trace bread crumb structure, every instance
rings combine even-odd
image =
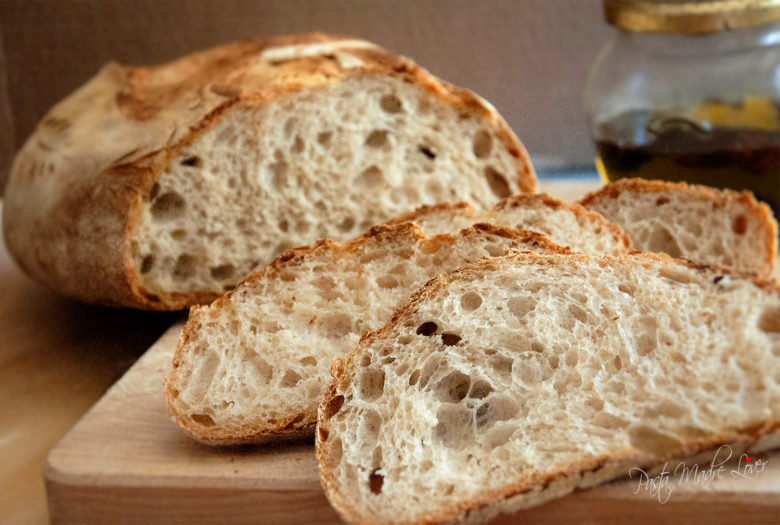
[[[178,424],[189,434],[207,443],[260,442],[313,433],[317,406],[333,358],[350,352],[365,329],[378,328],[417,286],[443,272],[485,256],[503,256],[508,248],[560,250],[555,241],[570,242],[575,249],[592,253],[627,254],[630,244],[621,230],[596,213],[542,195],[516,195],[497,204],[492,210],[480,212],[467,203],[446,203],[423,207],[389,223],[375,227],[344,245],[329,241],[288,251],[265,269],[251,275],[231,293],[206,308],[194,310],[183,332],[168,383],[168,406]],[[463,308],[476,310],[482,302],[479,296],[465,295],[462,299]],[[459,337],[455,333],[442,335],[445,344],[456,345]],[[539,233],[518,231],[528,229],[548,234],[553,242]]]
[[[517,253],[480,261],[430,281],[382,329],[365,335],[347,360],[334,364],[334,378],[320,408],[317,448],[322,481],[331,502],[347,521],[381,523],[483,521],[501,512],[511,512],[625,474],[630,466],[652,465],[728,443],[747,445],[780,428],[780,290],[715,268],[696,267],[662,256],[591,257],[574,255]]]

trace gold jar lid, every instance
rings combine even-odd
[[[741,28],[753,27],[773,22],[780,21],[780,0],[604,0],[605,16],[608,23],[623,29],[636,32],[659,32],[689,34],[703,34]]]

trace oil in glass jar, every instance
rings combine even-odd
[[[733,103],[711,100],[693,108],[672,108],[660,110],[638,110],[628,111],[598,125],[594,131],[598,168],[604,178],[610,181],[625,177],[637,177],[703,184],[722,188],[751,189],[757,198],[766,202],[780,215],[780,126],[778,120],[780,109],[778,102],[763,96],[746,96],[741,102]]]

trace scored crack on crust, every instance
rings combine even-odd
[[[407,239],[410,245],[426,241],[434,243],[451,244],[460,236],[469,236],[483,232],[508,239],[552,253],[573,254],[573,250],[555,244],[544,235],[534,231],[520,231],[510,228],[487,223],[478,223],[457,233],[427,236],[419,226],[411,221],[376,225],[363,234],[343,244],[329,239],[320,240],[313,245],[290,249],[278,257],[266,267],[247,276],[238,286],[207,306],[197,306],[192,308],[178,341],[173,360],[173,367],[166,380],[165,395],[169,413],[179,427],[196,440],[211,445],[255,444],[313,436],[317,418],[316,413],[303,413],[290,415],[282,421],[260,424],[243,424],[238,428],[206,427],[195,425],[187,415],[178,409],[176,401],[180,388],[177,370],[187,358],[187,346],[191,339],[195,339],[202,325],[210,320],[215,319],[218,312],[233,307],[231,300],[233,296],[247,293],[246,288],[257,282],[300,264],[325,252],[335,252],[345,256],[363,251],[368,246],[398,239]]]
[[[506,123],[489,104],[471,92],[439,80],[407,58],[394,55],[371,43],[338,36],[313,33],[302,35],[246,40],[196,53],[161,66],[133,67],[110,63],[83,86],[48,112],[14,160],[5,196],[3,216],[4,235],[11,254],[25,272],[59,292],[90,303],[151,309],[177,309],[214,300],[219,294],[212,292],[150,292],[142,288],[139,270],[133,262],[131,241],[137,229],[142,202],[148,198],[161,174],[184,148],[212,127],[232,109],[267,105],[282,95],[329,84],[358,75],[387,75],[412,83],[465,114],[477,114],[492,122],[497,138],[515,162],[517,182],[521,191],[534,191],[537,183],[527,152]],[[270,52],[279,47],[333,44],[335,52],[293,56]],[[262,53],[270,53],[267,61],[257,61]]]
[[[725,274],[744,278],[765,291],[780,297],[780,287],[775,281],[762,279],[717,265],[700,264],[662,254],[635,251],[623,256],[593,256],[577,253],[560,256],[513,250],[508,250],[506,257],[484,258],[432,279],[414,293],[406,304],[398,308],[386,325],[376,330],[365,332],[355,350],[348,357],[334,359],[331,369],[332,378],[319,405],[315,446],[320,480],[330,503],[347,522],[359,524],[379,523],[375,517],[362,514],[350,502],[349,497],[342,493],[327,443],[331,433],[329,421],[341,408],[344,402],[342,393],[346,391],[354,378],[359,352],[387,334],[398,324],[415,313],[426,300],[455,281],[471,281],[485,277],[487,271],[500,269],[509,262],[518,261],[524,264],[554,266],[563,258],[571,262],[597,262],[601,267],[618,264],[626,258],[644,266],[651,266],[655,263],[678,264],[695,270],[713,272],[717,283]],[[626,475],[629,467],[659,465],[668,460],[696,457],[709,458],[714,449],[722,445],[730,445],[740,452],[766,438],[780,438],[780,418],[765,421],[760,425],[698,438],[690,438],[679,447],[661,456],[653,456],[634,448],[617,449],[608,454],[570,464],[569,468],[537,473],[496,489],[483,490],[467,500],[458,502],[440,510],[423,512],[414,522],[427,524],[460,522],[481,523],[503,513],[512,513],[568,494],[577,489],[588,488]]]

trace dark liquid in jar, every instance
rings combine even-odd
[[[625,177],[637,177],[709,185],[714,187],[751,190],[757,198],[766,202],[772,207],[776,217],[780,215],[780,130],[712,125],[703,126],[696,122],[673,118],[659,120],[656,114],[646,111],[626,112],[609,121],[599,125],[596,131],[596,147],[607,178],[609,181]]]

